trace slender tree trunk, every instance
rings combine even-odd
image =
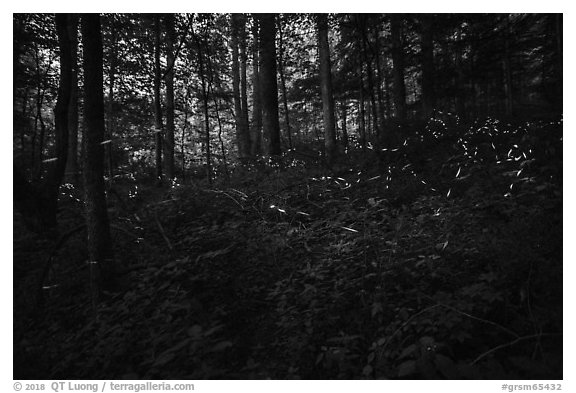
[[[161,100],[160,90],[161,86],[160,45],[160,16],[156,14],[154,17],[154,36],[155,40],[154,51],[154,103],[155,125],[155,148],[156,178],[157,185],[162,185],[162,152],[163,130]]]
[[[281,156],[280,132],[278,110],[278,96],[276,64],[276,50],[275,39],[276,33],[275,18],[275,14],[260,14],[260,59],[261,63],[260,74],[260,82],[262,103],[264,136],[266,143],[266,153],[272,156]]]
[[[462,32],[458,31],[457,41],[456,45],[457,45],[455,57],[456,63],[455,83],[456,97],[456,111],[460,117],[464,119],[467,118],[466,107],[466,97],[464,72],[463,61],[463,45],[461,37],[461,33]]]
[[[433,35],[432,17],[424,13],[421,17],[421,47],[422,81],[422,92],[423,114],[427,119],[431,116],[435,106],[434,77]]]
[[[391,117],[391,98],[390,89],[389,76],[386,69],[385,70],[384,68],[382,78],[383,76],[384,87],[385,111],[385,117],[388,119],[392,118]]]
[[[189,106],[188,104],[190,100],[190,88],[186,86],[186,92],[184,100],[184,122],[182,130],[181,139],[181,159],[182,159],[181,163],[181,167],[182,179],[185,180],[186,178],[186,153],[185,148],[186,136],[188,121],[189,113],[188,115]]]
[[[341,105],[342,127],[342,143],[346,152],[347,152],[349,145],[349,140],[347,128],[347,109],[348,111],[347,103],[346,101],[342,101]]]
[[[556,14],[554,18],[555,26],[556,56],[556,92],[555,96],[557,97],[557,111],[558,109],[561,113],[563,109],[563,14]]]
[[[288,141],[289,149],[293,148],[291,131],[289,119],[289,113],[287,99],[287,95],[285,78],[284,67],[283,38],[282,21],[279,17],[277,21],[278,26],[279,36],[279,55],[278,62],[280,81],[281,81],[282,97],[284,111],[284,115],[286,130]]]
[[[88,238],[87,244],[89,257],[89,263],[92,271],[97,271],[96,280],[100,288],[114,288],[117,282],[107,210],[104,179],[104,150],[102,145],[105,129],[103,83],[103,55],[100,19],[99,14],[83,14],[82,19],[82,33],[84,68],[84,133],[83,140],[85,145],[84,154],[84,172],[85,203]]]
[[[235,117],[236,129],[236,135],[238,150],[238,154],[241,155],[242,151],[241,137],[242,127],[242,110],[240,94],[240,76],[239,53],[239,44],[238,40],[239,32],[239,14],[235,13],[231,15],[231,35],[232,57],[232,78],[233,96]]]
[[[174,47],[175,39],[174,14],[165,14],[166,40],[167,64],[167,71],[165,76],[166,94],[166,130],[164,142],[164,163],[166,178],[173,179],[175,174],[174,159],[174,134],[175,130],[174,117],[174,68],[175,58]]]
[[[242,32],[245,28],[243,18],[241,14],[232,14],[231,21],[232,38],[231,36],[232,54],[233,92],[236,130],[236,139],[238,150],[238,155],[241,161],[248,158],[250,154],[250,147],[249,132],[247,124],[247,114],[246,81],[245,44],[245,36]]]
[[[375,136],[375,143],[376,147],[380,146],[380,131],[378,128],[378,112],[376,104],[376,98],[374,92],[374,82],[372,64],[371,60],[368,55],[368,51],[367,47],[368,43],[366,21],[366,16],[362,15],[360,17],[360,28],[362,47],[362,57],[366,65],[368,83],[368,87],[370,98],[370,104],[373,128],[373,132]]]
[[[402,41],[402,20],[395,16],[391,16],[391,23],[392,55],[393,64],[394,86],[394,99],[396,111],[396,117],[399,122],[403,123],[406,119],[406,91],[404,79],[404,55]]]
[[[376,86],[378,106],[378,118],[379,122],[378,127],[380,134],[382,134],[384,127],[384,119],[385,113],[382,83],[382,70],[380,58],[381,54],[380,43],[380,21],[379,19],[375,26],[374,37],[374,56],[376,63]]]
[[[208,73],[209,77],[208,82],[208,93],[211,94],[213,102],[215,107],[215,111],[218,125],[218,140],[219,140],[225,174],[227,179],[229,179],[229,172],[227,162],[225,146],[224,141],[222,135],[223,131],[222,122],[220,115],[220,110],[219,99],[215,93],[213,84],[214,80],[214,72],[211,57],[209,52],[207,56],[208,64]]]
[[[239,35],[239,45],[240,67],[240,93],[242,113],[242,139],[244,155],[248,158],[250,155],[250,141],[249,118],[247,92],[247,71],[246,28],[246,17],[244,14],[240,14]]]
[[[251,155],[254,156],[261,154],[262,140],[262,115],[261,94],[259,70],[260,69],[259,58],[259,27],[258,18],[253,16],[252,30],[253,40],[253,50],[252,54],[253,64],[253,75],[252,79],[253,91],[253,99],[252,124],[253,122],[251,137]]]
[[[366,130],[365,119],[366,117],[365,112],[365,108],[364,85],[363,78],[362,63],[360,63],[360,68],[358,73],[359,91],[359,99],[358,103],[359,107],[359,122],[360,144],[365,152],[367,145]]]
[[[327,14],[317,14],[318,41],[320,66],[320,82],[322,102],[325,140],[324,138],[326,161],[329,166],[333,165],[336,158],[337,151],[336,142],[335,120],[334,113],[334,101],[332,89],[330,53],[328,39],[328,33]]]
[[[204,56],[202,44],[192,28],[192,36],[197,46],[199,69],[199,74],[201,81],[205,129],[205,138],[206,160],[206,172],[210,186],[213,180],[212,177],[211,150],[210,141],[211,143],[210,135],[209,106],[209,101],[205,70],[204,69]]]
[[[71,14],[68,19],[68,32],[71,44],[71,53],[72,73],[70,99],[68,111],[68,148],[66,168],[65,172],[70,180],[77,184],[79,171],[78,166],[78,124],[79,120],[78,111],[78,66],[77,62],[78,34],[78,15]]]
[[[504,84],[505,102],[505,111],[507,116],[513,116],[513,92],[512,69],[511,65],[510,42],[510,34],[509,17],[507,14],[505,17],[505,26],[504,41],[505,47],[503,63]]]
[[[37,44],[35,42],[34,49],[34,54],[36,75],[36,95],[35,99],[36,107],[36,111],[34,119],[34,124],[32,142],[32,159],[31,166],[33,169],[33,177],[38,179],[41,172],[42,148],[40,148],[38,154],[37,151],[36,146],[38,131],[38,124],[42,114],[42,109],[43,95],[41,71],[40,66],[39,49]]]
[[[105,146],[105,157],[107,173],[110,184],[113,180],[114,174],[114,170],[112,152],[112,141],[115,130],[114,95],[114,90],[116,77],[117,59],[117,33],[114,21],[114,13],[110,17],[111,41],[110,45],[109,62],[109,79],[108,102],[108,119],[107,128],[105,134],[106,141]]]

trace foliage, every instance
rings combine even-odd
[[[368,166],[360,158],[336,173],[320,169],[317,161],[292,151],[273,167],[265,163],[235,167],[230,180],[223,179],[210,188],[203,180],[187,186],[175,183],[165,192],[127,177],[116,180],[117,198],[110,196],[117,254],[127,265],[128,286],[122,292],[108,294],[94,310],[90,304],[87,270],[82,263],[85,253],[81,239],[74,236],[59,250],[45,293],[45,307],[33,314],[34,290],[43,261],[38,251],[52,246],[22,233],[15,241],[15,266],[28,263],[15,277],[15,378],[279,378],[308,378],[539,379],[562,378],[562,190],[561,121],[527,122],[515,125],[489,118],[465,125],[451,115],[439,113],[426,124],[408,129],[406,142],[388,151],[379,152],[378,166]],[[74,188],[66,188],[67,222],[77,221]]]

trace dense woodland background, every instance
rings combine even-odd
[[[14,378],[29,378],[161,378],[291,378],[562,379],[562,14],[13,14]]]

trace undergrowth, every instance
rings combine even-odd
[[[351,151],[347,163],[327,171],[312,156],[289,152],[280,163],[238,166],[230,179],[209,186],[204,180],[160,189],[143,185],[131,175],[118,176],[109,197],[114,245],[126,286],[118,293],[105,293],[95,309],[91,303],[83,230],[72,232],[58,249],[52,241],[26,232],[15,215],[14,266],[14,378],[167,379],[289,379],[394,379],[553,379],[562,378],[562,122],[539,122],[510,125],[488,118],[467,126],[446,125],[439,116],[383,151]],[[61,233],[82,223],[81,193],[68,184],[62,193]],[[51,268],[44,279],[42,272],[48,262]]]

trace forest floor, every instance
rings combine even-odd
[[[354,153],[334,171],[319,169],[318,163],[292,152],[284,158],[282,168],[238,167],[228,180],[208,185],[205,181],[157,189],[126,175],[115,182],[115,196],[109,195],[113,241],[125,286],[119,291],[103,294],[95,307],[92,301],[83,230],[70,231],[61,244],[26,231],[16,212],[14,220],[14,379],[34,379],[374,379],[562,379],[562,122],[541,122],[507,125],[487,118],[456,135],[436,135],[429,125],[425,136],[416,134],[377,156]],[[61,235],[82,223],[82,210],[77,189],[63,186]],[[54,251],[46,280],[40,280],[50,253]]]

